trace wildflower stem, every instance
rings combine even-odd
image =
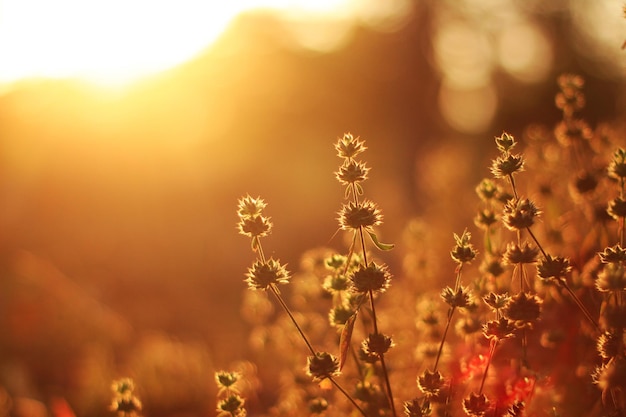
[[[559,281],[569,294],[590,323],[594,326],[595,329],[599,331],[601,330],[599,324],[593,318],[590,313],[578,297],[564,280],[559,280]]]
[[[547,259],[547,254],[544,250],[542,246],[532,231],[530,227],[527,227],[526,229],[529,234],[532,238],[535,243],[541,252],[544,258]]]
[[[381,365],[383,373],[388,396],[388,400],[394,417],[396,415],[395,408],[391,386],[387,369],[384,358],[384,354],[380,354]],[[372,312],[372,316],[374,331],[375,334],[379,334],[378,329],[376,313],[374,299],[373,291],[369,289],[369,294],[370,304]]]
[[[443,348],[447,335],[450,325],[452,317],[454,313],[456,306],[451,306],[448,312],[447,321],[442,337],[435,362],[433,370],[433,373],[437,371],[438,364],[441,357]]]
[[[366,413],[364,411],[356,402],[349,393],[345,391],[341,385],[332,377],[328,378],[335,387],[341,392],[364,417],[368,417]]]
[[[305,343],[313,356],[316,352],[308,340],[308,339],[288,307],[284,301],[278,290],[273,283],[270,287],[273,293],[282,307],[288,315],[302,338]]]
[[[487,375],[490,366],[498,341],[497,339],[492,339],[490,344],[490,348],[484,373],[483,374],[479,391],[479,395],[482,394]]]

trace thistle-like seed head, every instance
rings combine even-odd
[[[626,150],[619,148],[614,152],[613,157],[608,167],[608,172],[609,176],[613,178],[620,179],[626,178]]]
[[[526,327],[531,328],[535,322],[539,319],[541,312],[541,308],[542,300],[535,295],[532,295],[525,292],[521,292],[511,298],[509,302],[503,311],[504,316],[513,321],[518,328],[522,328]]]
[[[445,384],[445,380],[439,371],[435,371],[433,372],[427,369],[417,378],[417,384],[419,389],[428,397],[432,397],[438,395],[440,391],[444,388]]]
[[[501,136],[495,138],[496,145],[499,151],[503,153],[508,153],[517,143],[514,137],[507,132],[503,132]]]
[[[503,257],[504,262],[509,265],[524,264],[531,264],[535,262],[537,258],[539,251],[537,247],[532,246],[526,241],[519,245],[517,243],[511,242],[507,245],[506,251]]]
[[[515,173],[520,172],[524,169],[524,158],[520,155],[509,154],[497,157],[492,163],[491,170],[492,174],[497,178],[506,178]]]
[[[516,231],[525,229],[531,227],[534,223],[535,219],[540,213],[540,211],[530,199],[521,199],[519,200],[509,200],[506,204],[503,211],[502,220],[505,226],[510,230]]]
[[[390,285],[391,275],[388,269],[385,265],[379,265],[374,262],[372,262],[366,267],[362,265],[358,270],[354,271],[350,277],[352,284],[352,291],[359,293],[366,293],[370,291],[377,292],[384,292]]]
[[[344,161],[338,172],[335,173],[335,176],[340,183],[345,185],[349,185],[361,182],[366,180],[370,168],[367,167],[365,163],[351,159]]]
[[[546,283],[556,281],[564,281],[572,268],[568,259],[563,257],[554,257],[547,253],[546,257],[538,262],[537,269],[538,276]]]
[[[453,260],[459,264],[469,263],[476,257],[477,253],[473,246],[470,242],[471,238],[471,233],[465,230],[461,236],[454,233],[455,245],[450,253]]]
[[[624,264],[621,261],[616,263],[609,263],[605,264],[602,270],[598,275],[595,285],[599,292],[611,292],[613,291],[618,292],[626,290],[626,276]]]
[[[339,213],[339,218],[338,218],[341,229],[346,230],[358,230],[362,228],[370,229],[374,226],[380,225],[382,222],[382,215],[376,204],[368,200],[357,203],[351,202],[344,204]]]
[[[259,260],[254,263],[246,275],[246,281],[250,289],[255,290],[263,289],[264,290],[268,289],[271,285],[286,284],[289,282],[290,276],[285,266],[281,265],[279,261],[270,258],[270,259],[264,262]]]
[[[626,249],[623,248],[618,244],[612,247],[607,247],[603,252],[599,253],[600,260],[604,263],[609,263],[626,262]]]
[[[346,133],[338,141],[335,145],[339,157],[347,159],[351,159],[360,153],[367,149],[364,144],[364,142],[357,137],[355,138],[351,133]]]
[[[460,286],[456,293],[453,288],[448,287],[444,288],[441,294],[441,296],[446,303],[451,307],[458,308],[468,308],[473,304],[471,295],[471,291],[466,287]]]
[[[368,354],[375,355],[379,357],[387,352],[393,346],[393,342],[391,337],[385,335],[380,333],[376,333],[374,334],[370,334],[362,343],[363,350],[365,350]]]
[[[500,317],[500,319],[487,322],[483,327],[483,333],[486,338],[491,339],[498,340],[502,340],[513,336],[516,329],[512,321],[504,317]]]
[[[319,352],[307,358],[307,366],[306,371],[309,376],[313,378],[314,381],[319,381],[339,375],[339,360],[333,355],[326,352]]]
[[[487,397],[483,394],[477,394],[472,392],[470,395],[463,400],[463,408],[468,416],[484,416],[490,408],[490,402]]]
[[[622,218],[626,217],[626,200],[620,197],[616,197],[616,198],[610,201],[608,207],[607,212],[613,219],[618,220]]]

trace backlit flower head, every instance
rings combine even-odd
[[[503,211],[502,220],[506,227],[510,230],[522,230],[532,226],[534,223],[535,219],[540,213],[540,211],[531,200],[524,198],[526,199],[514,200],[509,200],[506,204]]]
[[[506,251],[503,256],[503,260],[509,265],[522,264],[531,264],[535,262],[539,251],[538,247],[532,246],[527,242],[524,242],[520,245],[511,241],[507,246]]]
[[[367,177],[370,168],[367,167],[365,163],[359,161],[351,160],[346,160],[335,174],[336,177],[339,182],[345,185],[349,185],[364,181]]]
[[[272,259],[263,262],[259,260],[254,263],[246,275],[246,281],[250,289],[256,290],[260,289],[267,290],[271,285],[286,284],[289,282],[290,276],[285,266],[281,265],[279,261]]]
[[[483,394],[477,394],[472,392],[470,395],[463,400],[463,408],[465,412],[468,416],[484,416],[490,408],[490,402],[487,397]]]
[[[265,208],[267,204],[260,197],[254,198],[249,195],[244,196],[238,202],[238,208],[237,213],[240,218],[257,216],[262,214],[263,209]]]
[[[379,357],[387,352],[393,345],[392,338],[386,335],[379,333],[371,333],[362,343],[362,347],[368,354],[375,355]]]
[[[554,257],[549,254],[547,254],[545,258],[539,261],[537,267],[538,276],[545,282],[565,280],[572,268],[568,259],[563,257]]]
[[[497,157],[492,163],[491,170],[492,174],[497,178],[505,178],[524,169],[524,158],[520,155],[510,154]]]
[[[379,265],[374,262],[372,262],[366,267],[362,265],[359,269],[353,272],[350,277],[352,284],[352,290],[359,293],[365,293],[370,291],[377,292],[384,292],[389,287],[391,279],[391,275],[386,265]]]
[[[357,137],[355,138],[351,133],[346,133],[338,141],[335,145],[339,157],[347,159],[351,159],[360,153],[367,149],[364,144],[364,142]]]
[[[307,358],[307,366],[306,371],[309,376],[313,378],[314,381],[319,381],[339,375],[339,360],[333,355],[326,352],[319,352]]]
[[[426,369],[422,374],[418,376],[417,381],[418,388],[428,397],[434,396],[438,395],[440,391],[444,388],[445,384],[445,380],[439,371],[431,371]]]
[[[468,263],[472,261],[476,257],[477,253],[473,246],[470,242],[471,238],[471,233],[466,230],[461,235],[453,234],[455,241],[455,245],[450,253],[453,260],[459,264]]]
[[[376,204],[368,200],[357,203],[351,202],[344,204],[339,213],[339,218],[338,218],[340,226],[343,230],[357,230],[361,228],[371,229],[374,226],[380,225],[382,222],[382,215]]]
[[[525,292],[521,292],[511,298],[509,302],[503,311],[504,316],[514,322],[516,326],[520,328],[527,327],[532,327],[539,318],[541,313],[541,308],[542,300],[535,296]]]
[[[602,270],[598,275],[595,285],[599,292],[607,292],[616,291],[614,292],[626,291],[626,271],[623,262],[618,262],[616,263],[609,263],[605,264]]]
[[[613,178],[620,179],[626,178],[626,150],[619,148],[614,152],[613,157],[609,164],[608,168],[608,172],[609,176]]]

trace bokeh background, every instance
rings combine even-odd
[[[519,136],[530,123],[556,124],[560,115],[553,101],[558,73],[573,72],[584,75],[587,100],[584,116],[593,127],[604,122],[623,123],[626,116],[625,50],[626,28],[622,1],[601,0],[449,0],[349,1],[337,9],[248,8],[234,16],[215,40],[187,60],[119,83],[102,82],[102,78],[68,74],[18,74],[12,64],[18,59],[1,46],[20,44],[0,29],[0,75],[14,74],[1,82],[0,107],[0,370],[1,402],[12,400],[14,409],[30,415],[88,415],[106,415],[110,379],[129,374],[141,380],[148,415],[211,415],[214,405],[212,372],[247,357],[247,328],[240,316],[244,274],[253,258],[247,238],[236,234],[236,200],[247,193],[265,198],[275,227],[263,247],[297,271],[301,253],[317,246],[345,247],[335,219],[344,195],[333,174],[339,162],[332,145],[346,131],[365,139],[369,150],[364,156],[372,170],[365,192],[382,207],[385,218],[379,237],[399,245],[387,260],[400,275],[403,254],[402,233],[411,218],[425,218],[446,252],[453,234],[472,224],[475,183],[488,174],[486,162],[492,157],[493,137],[505,130]],[[150,13],[131,24],[137,33],[150,23]],[[163,44],[168,42],[167,32],[181,30],[183,26],[162,26]],[[0,7],[0,25],[11,25],[10,15]],[[64,58],[51,54],[42,63]]]

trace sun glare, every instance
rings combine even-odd
[[[123,84],[136,79],[174,66],[191,58],[212,44],[228,26],[235,17],[244,12],[262,9],[278,13],[288,19],[302,20],[305,15],[317,20],[326,18],[333,20],[363,16],[365,6],[374,1],[334,0],[231,0],[223,2],[198,0],[0,0],[0,85],[7,84],[26,78],[79,78],[106,84]]]

